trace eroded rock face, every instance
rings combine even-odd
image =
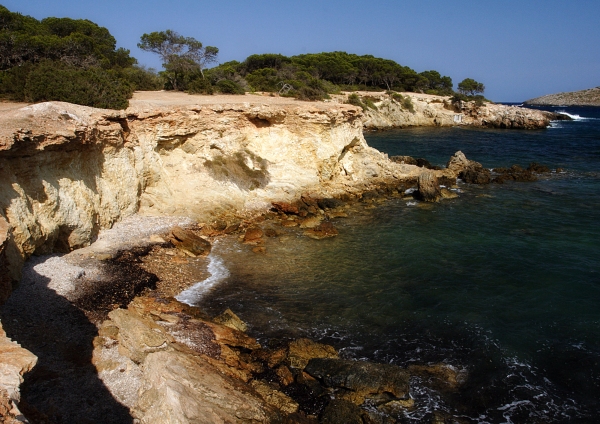
[[[369,147],[362,136],[361,110],[353,106],[336,104],[284,104],[274,105],[228,104],[168,106],[137,104],[124,111],[109,111],[56,102],[48,102],[0,114],[0,207],[9,226],[11,248],[6,250],[6,257],[13,279],[18,279],[23,260],[33,253],[42,254],[54,251],[69,251],[89,244],[99,231],[136,212],[154,215],[183,215],[207,222],[215,221],[213,216],[230,210],[248,214],[274,206],[293,213],[289,202],[308,192],[314,192],[324,198],[354,190],[359,192],[371,183],[393,181],[416,172],[414,166],[394,164],[383,154]]]

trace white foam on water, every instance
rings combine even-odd
[[[570,117],[572,120],[577,121],[591,120],[595,120],[597,118],[593,118],[583,117],[577,114],[571,114],[567,112],[560,110],[556,111],[556,112]]]
[[[403,193],[407,194],[411,194],[413,193],[418,189],[414,188],[410,188],[404,191],[406,192]]]
[[[410,201],[405,204],[408,206],[413,206],[417,205],[417,202],[414,202]]]
[[[211,275],[206,279],[195,284],[191,287],[185,290],[175,297],[176,299],[181,302],[192,306],[196,304],[208,290],[220,282],[226,279],[230,274],[222,258],[211,252],[208,257],[209,259],[209,263],[207,269]]]

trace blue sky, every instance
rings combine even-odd
[[[220,48],[219,61],[242,60],[253,53],[280,53],[286,55],[339,50],[359,54],[369,54],[394,60],[419,72],[434,69],[453,78],[455,85],[468,76],[486,84],[486,97],[496,101],[520,101],[550,93],[579,90],[600,85],[600,0],[498,0],[494,1],[478,0],[447,1],[439,0],[343,0],[274,1],[268,0],[169,0],[94,0],[0,0],[7,9],[40,19],[51,16],[89,19],[109,29],[121,47],[128,48],[141,64],[160,69],[160,61],[152,54],[140,51],[136,46],[142,33],[170,29]]]

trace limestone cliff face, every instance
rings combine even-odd
[[[550,121],[558,118],[555,114],[543,111],[510,106],[487,103],[482,106],[478,106],[473,102],[462,102],[457,105],[452,104],[449,97],[412,93],[403,93],[404,99],[410,99],[412,110],[400,101],[396,101],[386,94],[362,92],[361,95],[372,100],[377,109],[369,108],[365,110],[363,120],[365,129],[384,129],[398,127],[425,126],[466,126],[490,128],[534,129],[545,128],[550,125]],[[346,96],[336,96],[334,100],[341,102],[345,101]]]
[[[9,228],[0,257],[5,256],[15,280],[24,259],[30,255],[70,250],[89,244],[98,231],[133,213],[183,215],[203,220],[228,211],[250,212],[268,207],[272,201],[292,199],[307,191],[329,194],[352,190],[369,183],[417,173],[417,167],[394,164],[383,154],[368,147],[362,135],[360,109],[352,106],[317,104],[261,105],[239,104],[163,106],[134,106],[125,111],[106,111],[56,102],[50,102],[26,107],[0,116],[0,218],[5,220]]]

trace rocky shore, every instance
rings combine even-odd
[[[551,121],[569,119],[566,115],[514,106],[510,106],[488,103],[478,104],[474,101],[466,102],[462,101],[453,102],[451,97],[412,93],[406,93],[391,95],[384,93],[362,92],[357,94],[365,106],[363,114],[363,125],[366,130],[376,130],[421,126],[443,127],[454,126],[464,126],[480,128],[523,129],[540,129],[547,128]],[[348,101],[348,94],[333,96],[333,101],[344,102]]]
[[[462,379],[460,371],[429,363],[411,370],[375,364],[352,363],[338,358],[334,348],[305,340],[289,341],[278,346],[262,347],[244,332],[244,325],[230,311],[212,318],[171,298],[192,283],[207,277],[198,271],[214,237],[236,233],[260,255],[263,240],[270,232],[259,225],[266,211],[282,227],[301,227],[306,237],[317,239],[336,236],[335,218],[345,215],[344,202],[372,203],[374,199],[410,195],[429,202],[457,196],[450,188],[459,176],[486,174],[480,165],[457,153],[445,169],[428,169],[405,159],[392,160],[367,145],[362,135],[364,115],[359,107],[336,103],[273,102],[257,99],[258,103],[178,104],[179,100],[139,101],[125,111],[107,111],[54,102],[6,110],[0,115],[0,295],[6,302],[2,309],[2,323],[9,337],[21,343],[24,349],[3,337],[0,360],[7,377],[2,380],[0,412],[6,421],[25,419],[17,407],[21,377],[37,363],[21,388],[27,395],[20,407],[33,422],[284,422],[378,422],[412,407],[408,393],[409,375],[422,374],[445,387],[456,388]],[[72,252],[62,257],[45,257],[54,252]]]

